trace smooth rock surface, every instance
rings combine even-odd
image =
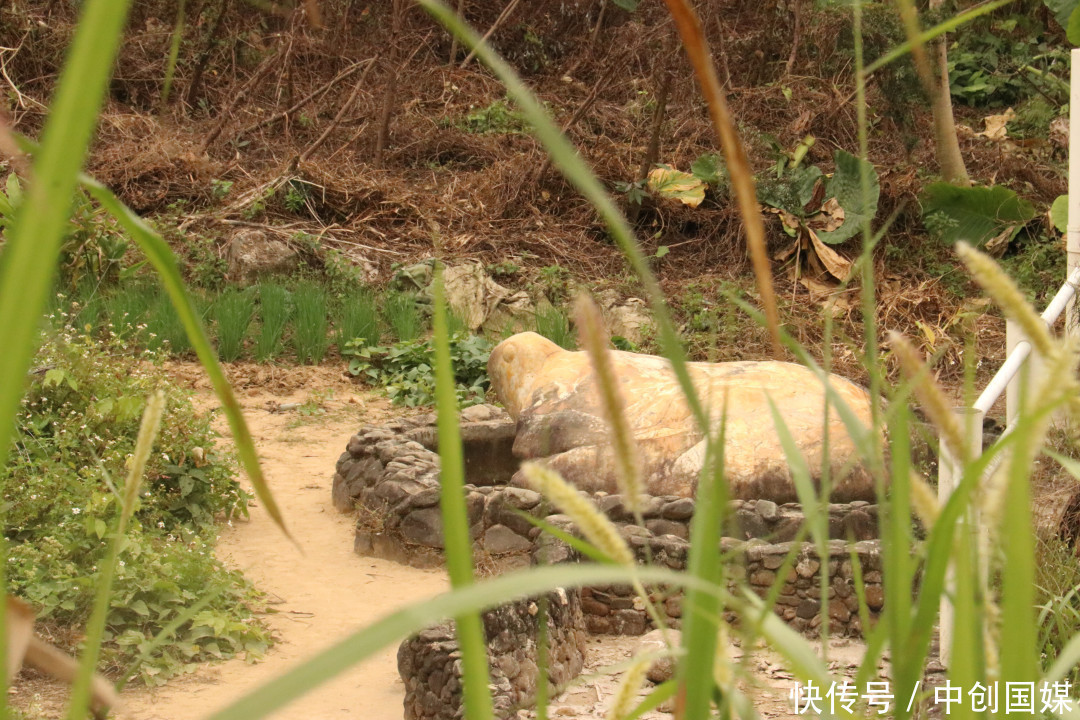
[[[595,380],[586,353],[566,351],[536,333],[526,332],[509,337],[492,351],[488,369],[497,396],[518,424],[513,454],[523,459],[543,459],[581,490],[618,492],[614,463]],[[732,498],[769,500],[780,504],[797,500],[787,460],[771,416],[770,401],[777,407],[816,481],[823,463],[825,387],[809,369],[794,363],[768,362],[689,363],[690,374],[703,404],[711,409],[714,428],[726,410],[725,474]],[[638,451],[648,494],[693,497],[704,459],[706,440],[698,429],[666,358],[616,351],[610,353]],[[874,499],[874,486],[862,466],[846,467],[856,450],[835,408],[830,410],[828,428],[833,500]],[[834,374],[829,380],[834,392],[867,427],[870,422],[870,399],[867,391]]]

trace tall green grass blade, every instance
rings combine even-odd
[[[264,362],[276,356],[281,350],[283,334],[290,316],[289,293],[282,285],[264,283],[259,285],[259,314],[261,322],[260,332],[256,345],[256,360]]]
[[[336,341],[339,353],[344,353],[347,343],[357,339],[363,339],[365,345],[370,346],[378,345],[379,339],[378,313],[374,294],[366,287],[348,295],[339,306],[335,331]],[[452,322],[450,329],[452,336],[455,331]]]
[[[1001,544],[1004,557],[1002,571],[1001,612],[1006,621],[1001,628],[1000,644],[1001,672],[1004,679],[1015,682],[1030,682],[1037,678],[1040,671],[1034,613],[1035,601],[1035,540],[1032,516],[1032,500],[1029,477],[1041,438],[1032,437],[1036,422],[1023,416],[1012,434],[1018,437],[1008,468],[1006,496],[1000,531]]]
[[[293,342],[298,361],[302,364],[319,364],[324,357],[329,343],[327,333],[327,293],[322,287],[312,282],[303,282],[297,286],[294,293]]]
[[[0,354],[0,467],[7,466],[16,415],[25,384],[25,376],[36,348],[40,318],[55,277],[61,242],[67,228],[77,176],[87,150],[121,38],[131,0],[89,0],[83,6],[81,18],[66,59],[42,133],[43,145],[33,165],[34,182],[28,186],[0,257],[0,327],[4,328],[5,349]],[[7,717],[8,674],[0,669],[0,717]],[[7,648],[6,613],[0,613],[0,648]],[[6,594],[6,582],[0,592]]]
[[[232,362],[240,358],[243,351],[244,340],[254,313],[254,300],[250,293],[232,288],[221,295],[215,304],[213,310],[217,326],[218,340],[218,350],[223,361]]]
[[[258,498],[276,525],[290,537],[280,510],[269,489],[261,470],[251,434],[244,418],[238,401],[223,373],[214,351],[208,340],[201,318],[185,289],[175,256],[166,242],[137,215],[117,199],[109,189],[87,175],[80,175],[80,183],[120,225],[140,248],[152,265],[178,313],[196,353],[208,376],[227,417],[239,457]]]
[[[165,404],[164,392],[160,391],[148,398],[122,495],[121,508],[106,557],[102,563],[92,610],[87,626],[85,643],[77,674],[72,686],[68,715],[69,720],[82,720],[89,711],[91,684],[105,631],[106,618],[109,612],[111,590],[119,555],[127,539],[125,535],[127,523],[134,513],[143,474],[160,426]]]
[[[468,587],[474,583],[472,552],[464,488],[464,460],[458,413],[455,377],[451,359],[449,335],[447,324],[445,293],[441,270],[436,273],[434,299],[434,336],[437,420],[440,461],[440,505],[442,517],[446,564],[451,583],[454,588]],[[479,613],[474,612],[455,615],[456,636],[462,653],[465,718],[469,720],[487,720],[493,714],[486,642],[483,623]],[[546,677],[537,682],[546,683]]]
[[[684,697],[684,720],[704,720],[710,716],[715,684],[713,669],[719,628],[717,623],[722,611],[718,596],[699,590],[690,590],[684,599],[682,643],[685,653],[678,666],[677,680]],[[727,504],[727,488],[724,473],[725,424],[722,418],[718,433],[708,444],[705,464],[698,485],[695,509],[690,528],[691,544],[687,561],[687,575],[704,583],[723,586],[724,565],[720,557],[720,535]]]
[[[385,299],[384,317],[397,340],[403,342],[412,341],[419,337],[422,331],[422,325],[415,294],[401,292],[390,292]]]
[[[281,708],[356,664],[370,657],[386,646],[424,628],[448,618],[481,611],[504,603],[511,599],[539,595],[556,589],[608,584],[631,584],[636,580],[658,585],[662,584],[696,590],[719,597],[727,597],[726,591],[683,573],[659,568],[582,564],[541,567],[511,572],[492,579],[459,588],[399,610],[353,634],[212,716],[208,720],[258,720]]]
[[[176,18],[170,44],[170,49],[163,81],[160,108],[163,113],[166,109],[169,101],[185,24],[185,18],[186,0],[178,0]]]

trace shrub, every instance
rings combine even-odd
[[[186,395],[173,385],[159,368],[134,358],[125,339],[110,334],[102,344],[86,335],[60,333],[44,340],[17,421],[15,449],[7,466],[0,469],[0,490],[7,508],[3,528],[10,547],[7,571],[11,590],[33,604],[43,621],[80,626],[86,620],[94,592],[97,564],[104,559],[110,528],[114,527],[121,503],[115,488],[125,474],[125,462],[132,451],[146,396],[157,387],[166,390],[167,408],[157,445],[146,469],[144,491],[123,551],[109,617],[105,660],[117,669],[131,663],[152,638],[209,591],[214,596],[200,613],[185,622],[142,667],[140,675],[152,684],[196,661],[265,649],[268,634],[254,622],[245,604],[252,592],[239,575],[226,570],[212,557],[210,545],[215,535],[215,520],[246,512],[246,495],[237,484],[231,458],[214,450],[215,435],[207,419],[195,413]]]
[[[290,314],[289,293],[282,285],[263,283],[258,287],[259,301],[259,311],[261,326],[256,346],[256,357],[258,361],[263,362],[274,357],[280,352],[284,331],[289,319]]]
[[[243,351],[243,343],[254,312],[254,301],[250,293],[232,288],[220,296],[212,308],[217,325],[219,354],[222,360],[229,362],[239,359]]]
[[[298,362],[306,364],[316,364],[322,361],[328,346],[327,329],[327,297],[325,289],[312,282],[306,281],[298,285],[294,293],[295,308],[293,340]]]

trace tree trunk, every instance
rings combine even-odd
[[[932,99],[932,108],[935,136],[935,151],[941,174],[947,182],[966,186],[970,185],[970,179],[959,146],[952,107],[946,43],[942,37],[935,40],[932,46],[933,53],[939,65],[939,71]]]

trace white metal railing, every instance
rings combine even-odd
[[[1008,435],[1014,428],[1022,404],[1028,396],[1027,384],[1039,376],[1040,357],[1032,355],[1032,346],[1029,340],[1023,337],[1018,326],[1011,322],[1007,324],[1007,358],[972,407],[957,407],[954,411],[974,458],[981,453],[983,418],[1005,392],[1007,425],[1001,437]],[[1065,334],[1077,335],[1077,296],[1080,289],[1080,49],[1073,49],[1071,53],[1068,220],[1066,238],[1067,265],[1066,280],[1040,317],[1051,327],[1065,311]],[[948,665],[952,642],[954,612],[950,598],[956,583],[951,566],[946,577],[946,591],[940,602],[939,656],[942,664]],[[959,481],[965,458],[956,458],[952,449],[940,443],[938,498],[944,503]],[[986,549],[987,531],[975,517],[972,524],[974,535],[972,539]],[[1000,463],[1003,456],[999,455],[986,471],[991,474]],[[1030,358],[1029,372],[1020,372]],[[984,566],[982,574],[984,583],[986,574]]]

